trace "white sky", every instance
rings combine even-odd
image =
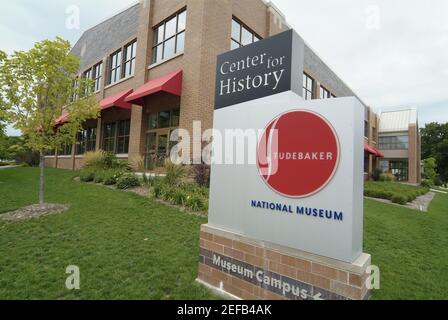
[[[320,56],[363,100],[377,111],[411,106],[418,107],[421,125],[433,121],[448,122],[448,0],[417,1],[411,0],[274,0],[275,5],[286,14],[288,22]],[[0,2],[0,49],[10,53],[16,50],[27,50],[33,46],[34,42],[47,38],[53,38],[58,35],[70,40],[74,44],[83,31],[109,17],[135,2],[135,0],[16,0]],[[80,11],[80,29],[70,29],[66,28],[67,12],[74,4]],[[15,134],[14,130],[9,129],[9,134]]]

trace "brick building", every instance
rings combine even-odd
[[[170,133],[177,128],[192,129],[193,120],[202,121],[202,131],[211,128],[213,119],[216,61],[217,55],[290,29],[285,17],[272,3],[260,0],[153,0],[138,3],[86,31],[72,49],[72,53],[80,58],[81,64],[78,77],[89,77],[95,81],[95,93],[102,109],[100,119],[86,123],[76,145],[62,148],[46,158],[46,166],[68,169],[82,168],[84,152],[100,149],[113,152],[120,158],[129,160],[143,156],[147,167],[152,167],[154,155],[165,156],[170,148]],[[307,44],[305,50],[303,84],[303,98],[308,99],[323,99],[356,95],[319,57]],[[366,173],[377,167],[377,157],[381,155],[376,148],[378,120],[366,105]]]
[[[379,148],[385,157],[379,161],[378,166],[383,172],[389,172],[396,176],[398,181],[416,184],[421,183],[421,141],[419,131],[417,109],[402,110],[385,112],[380,114],[379,139]]]

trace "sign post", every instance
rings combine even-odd
[[[363,106],[356,97],[306,101],[302,97],[302,84],[304,49],[303,40],[292,30],[243,48],[218,56],[214,127],[223,139],[214,139],[214,156],[224,154],[223,159],[214,159],[211,179],[209,221],[201,230],[199,273],[198,281],[221,292],[240,299],[290,299],[294,300],[365,299],[369,296],[366,271],[370,263],[370,256],[362,252],[363,222]],[[235,150],[242,150],[242,155],[235,154]]]

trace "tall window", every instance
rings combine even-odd
[[[122,54],[121,49],[110,56],[110,73],[109,84],[112,84],[118,82],[121,78],[121,70],[122,58]]]
[[[409,148],[409,136],[405,135],[406,136],[383,136],[379,138],[379,148],[382,150],[408,150]]]
[[[314,88],[314,81],[311,77],[304,73],[303,76],[303,98],[306,100],[310,100],[314,98],[313,90]]]
[[[77,154],[80,155],[87,153],[85,152],[95,151],[96,147],[96,141],[97,129],[95,128],[87,128],[78,133],[77,143]]]
[[[105,123],[103,137],[104,135],[103,142],[103,147],[102,149],[107,152],[115,152],[115,148],[116,130],[116,123],[108,123],[110,124],[106,124]]]
[[[126,120],[124,121],[119,121],[118,124],[117,144],[117,148],[116,153],[121,154],[127,154],[129,151],[130,126],[130,120]]]
[[[231,49],[231,50],[235,49],[251,44],[260,40],[261,40],[261,37],[260,37],[254,32],[245,26],[240,22],[234,18],[232,20]]]
[[[125,78],[133,75],[135,71],[135,66],[136,52],[137,44],[136,40],[125,47],[124,68],[124,76]]]
[[[73,90],[71,94],[70,95],[70,103],[74,102],[74,101],[78,100],[78,85],[79,83],[78,78],[75,78],[72,82],[72,90]]]
[[[100,90],[101,88],[102,69],[102,62],[100,62],[93,67],[92,78],[94,81],[94,90],[95,92]]]
[[[154,29],[154,42],[152,60],[153,63],[157,63],[166,59],[168,59],[184,51],[186,22],[186,10],[183,11],[168,19]]]
[[[120,154],[127,154],[129,151],[130,125],[130,120],[124,120],[113,123],[109,123],[104,126],[103,141],[103,150],[109,152]]]
[[[321,86],[320,89],[320,99],[327,99],[331,98],[331,94],[330,91],[325,88],[326,87]]]
[[[83,91],[84,96],[88,96],[92,91],[93,87],[86,84],[85,82],[84,86]],[[89,81],[91,78],[92,80],[92,69],[89,69],[83,73],[83,76],[84,80]]]

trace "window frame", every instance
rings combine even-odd
[[[170,59],[185,52],[185,38],[187,26],[187,8],[185,7],[167,18],[152,28],[153,34],[152,55],[151,60],[151,64],[157,64]],[[166,30],[167,24],[171,22],[174,18],[176,20],[175,33],[166,39]],[[168,42],[174,40],[174,53],[166,57],[165,49]],[[181,15],[185,14],[185,25],[183,29],[180,29],[179,23]],[[163,27],[163,38],[161,41],[158,36],[160,27]],[[183,48],[179,50],[179,37],[183,37]],[[162,52],[159,60],[158,50],[161,48]]]
[[[263,39],[259,34],[254,31],[239,19],[233,15],[232,19],[231,32],[231,50],[234,50],[254,43],[259,41]],[[243,44],[243,29],[252,34],[252,42],[249,44]],[[239,39],[235,39],[233,36],[233,24],[236,23],[239,25]],[[233,48],[233,43],[237,44],[239,48]]]
[[[109,85],[114,84],[118,82],[122,79],[123,53],[122,47],[113,53],[109,56],[110,61],[109,62]],[[114,65],[114,61],[116,61],[116,65]],[[112,79],[114,74],[114,80]],[[116,55],[118,57],[115,59]]]
[[[78,133],[77,139],[76,154],[77,155],[82,155],[88,152],[94,151],[96,150],[97,132],[97,128],[95,127],[91,127],[83,129]]]
[[[129,154],[130,137],[131,119],[123,119],[125,120],[120,120],[113,122],[111,122],[104,124],[102,142],[101,140],[102,149],[107,152],[111,152],[115,154]],[[113,126],[114,129],[113,136],[110,137],[106,136],[107,126]],[[120,133],[121,125],[128,123],[125,132],[127,134],[121,135]],[[124,146],[127,146],[127,151],[123,149],[120,149],[120,139],[124,139]],[[107,142],[108,147],[112,145],[113,140],[113,148],[105,148]]]
[[[321,99],[331,99],[331,92],[322,85],[321,84],[319,92],[320,98]]]
[[[378,143],[380,150],[386,150],[390,151],[399,150],[409,150],[410,141],[409,136],[410,135],[398,135],[396,136],[380,136],[379,139],[379,143]],[[407,141],[401,141],[400,138],[406,138]]]
[[[303,74],[302,90],[303,92],[303,99],[306,100],[313,100],[315,97],[314,91],[316,81],[315,80],[315,79],[305,72]],[[311,89],[308,89],[309,80],[311,80]],[[310,98],[309,96],[310,93]]]
[[[92,79],[94,82],[94,92],[97,92],[101,90],[101,84],[103,68],[103,62],[101,61],[93,66],[92,69]]]
[[[133,76],[135,73],[135,67],[137,48],[137,38],[132,41],[124,46],[123,55],[122,79],[123,78],[127,78]],[[128,48],[132,49],[131,50],[131,55],[130,59],[127,55],[128,55]],[[131,73],[127,74],[127,65],[130,64],[130,72]]]

